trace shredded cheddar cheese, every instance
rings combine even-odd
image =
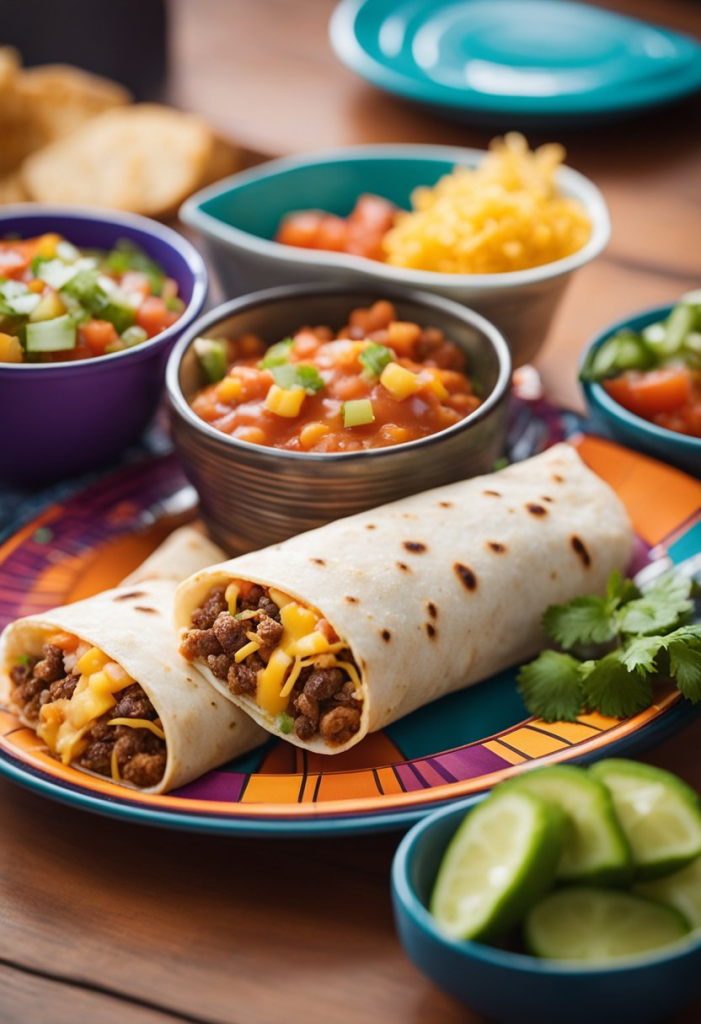
[[[149,730],[160,739],[165,740],[165,732],[153,721],[141,718],[120,718],[110,719],[107,723],[110,726],[122,725],[132,728],[141,728]]]

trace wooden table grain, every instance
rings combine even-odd
[[[384,1022],[390,1024],[480,1024],[481,1019],[441,993],[407,961],[393,931],[388,872],[398,835],[310,841],[236,840],[155,830],[102,818],[53,803],[0,779],[0,1021],[4,1024],[72,1024],[83,1019],[98,1024],[158,1024],[165,1020],[233,1024]],[[485,146],[487,134],[418,110],[365,84],[336,62],[325,37],[332,0],[179,0],[172,5],[173,70],[168,91],[173,102],[206,115],[223,131],[257,154],[272,155],[362,142],[415,141]],[[701,281],[701,105],[698,98],[631,122],[564,136],[572,164],[600,184],[612,210],[615,235],[605,256],[576,276],[537,364],[552,396],[576,407],[580,402],[573,375],[578,353],[589,335],[617,314],[673,298]],[[701,790],[701,719],[674,739],[648,753],[646,759],[679,772]],[[609,5],[701,36],[701,9],[691,0],[621,0]],[[674,1024],[693,1024],[701,1019],[701,1001]]]

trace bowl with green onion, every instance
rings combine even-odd
[[[201,256],[187,240],[172,229],[143,217],[120,212],[38,204],[19,204],[5,207],[0,215],[0,437],[0,478],[32,487],[110,465],[124,448],[137,440],[153,416],[162,393],[165,361],[174,342],[201,310],[207,294],[207,272]]]
[[[592,340],[585,352],[580,367],[580,379],[591,416],[599,430],[619,442],[686,470],[696,476],[701,476],[701,293],[700,289],[684,294],[676,304],[655,307],[609,325]]]
[[[174,443],[183,468],[199,494],[201,513],[216,541],[231,552],[251,550],[412,494],[492,470],[504,449],[511,370],[508,346],[499,331],[483,317],[446,298],[414,290],[365,284],[350,286],[322,283],[268,289],[229,301],[200,317],[176,344],[168,362],[166,384]],[[443,370],[448,389],[460,377],[470,378],[461,416],[440,404],[451,397],[440,386],[440,352],[416,374],[398,354],[413,336],[464,363],[465,373]],[[371,321],[382,308],[390,309],[395,319],[376,332]],[[447,417],[431,432],[421,433],[427,415]],[[242,367],[231,361],[231,346],[244,355]],[[335,360],[344,360],[343,374]]]

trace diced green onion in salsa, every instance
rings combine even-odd
[[[142,343],[175,323],[185,308],[176,284],[156,262],[131,242],[120,239],[111,251],[81,250],[58,234],[48,233],[34,238],[0,240],[0,363],[53,362],[86,359],[122,351]]]

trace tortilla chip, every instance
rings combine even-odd
[[[25,188],[22,184],[19,174],[13,173],[0,177],[0,204],[5,204],[21,202],[25,202],[29,198]]]
[[[243,168],[243,154],[239,148],[219,136],[215,136],[212,153],[203,178],[198,184],[198,188],[213,183],[237,172]]]
[[[215,140],[210,128],[198,117],[153,104],[141,104],[109,111],[99,115],[71,134],[47,146],[27,159],[22,167],[22,181],[32,199],[45,202],[85,204],[127,210],[152,216],[164,216],[176,211],[179,205],[204,179],[213,156]]]
[[[41,135],[41,146],[72,132],[97,115],[112,108],[126,105],[131,102],[132,96],[126,88],[110,80],[67,65],[46,65],[22,70],[16,77],[15,88]]]

